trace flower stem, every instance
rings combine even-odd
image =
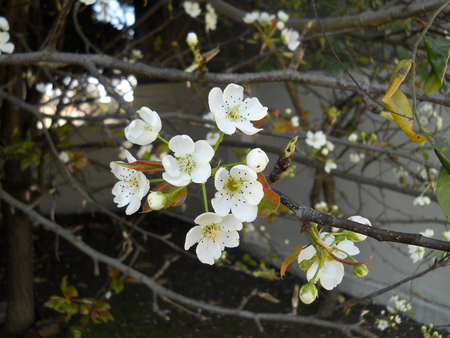
[[[218,140],[217,141],[214,147],[214,152],[216,152],[219,146],[222,141],[225,134],[222,131],[221,133]]]
[[[204,182],[202,185],[202,193],[204,202],[205,212],[208,212],[208,204],[206,188],[206,184]]]
[[[161,141],[167,145],[168,145],[168,141],[163,138],[163,137],[158,134],[157,138]]]
[[[153,179],[149,180],[150,183],[154,183],[165,182],[165,180],[161,178],[159,179]]]

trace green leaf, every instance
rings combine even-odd
[[[447,170],[443,167],[441,167],[438,177],[436,193],[439,204],[447,220],[450,221],[450,175]]]
[[[68,275],[64,276],[61,282],[60,288],[64,295],[66,293],[67,287],[67,281]]]
[[[99,300],[97,301],[96,301],[93,308],[95,309],[93,310],[99,311],[99,312],[107,310],[111,308],[110,304],[103,300]]]
[[[263,174],[258,173],[258,180],[263,186],[264,195],[261,201],[258,205],[258,216],[266,219],[269,215],[277,210],[280,204],[280,199],[279,195],[274,192],[270,187],[265,178]]]
[[[68,303],[66,307],[66,311],[69,316],[72,316],[78,313],[78,305],[75,303],[71,302],[69,303]]]
[[[116,279],[112,279],[110,283],[110,285],[114,290],[117,293],[115,294],[119,294],[124,288],[124,283],[121,281]]]
[[[436,93],[441,87],[442,83],[433,71],[430,71],[430,72],[424,84],[423,88],[423,92],[425,95],[430,96]]]
[[[82,338],[82,331],[79,329],[75,327],[71,327],[69,328],[71,333],[72,333],[73,338]]]
[[[429,61],[432,67],[433,71],[439,80],[442,85],[450,55],[450,42],[443,40],[435,40],[428,37],[424,39],[425,47],[427,51]]]
[[[68,299],[73,298],[71,297],[76,297],[78,296],[78,292],[76,288],[72,286],[69,286],[64,293],[65,297]]]
[[[270,294],[265,292],[259,292],[258,295],[259,297],[267,300],[274,303],[278,303],[281,301]]]
[[[445,138],[441,137],[434,137],[434,150],[436,154],[443,166],[447,171],[449,174],[450,172],[450,145],[449,141]]]

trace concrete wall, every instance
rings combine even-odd
[[[437,203],[421,208],[413,206],[414,196],[407,196],[391,191],[368,185],[361,185],[336,177],[336,201],[344,215],[361,215],[370,219],[375,226],[406,232],[418,232],[428,228],[434,228],[436,239],[446,228],[443,215]],[[428,267],[429,262],[412,264],[406,245],[387,243],[379,243],[371,239],[358,243],[361,253],[354,258],[364,260],[373,255],[372,261],[368,263],[369,275],[364,278],[355,278],[349,270],[339,287],[340,291],[349,293],[357,297],[364,296],[401,280]],[[387,305],[389,297],[395,294],[412,301],[415,319],[424,323],[447,324],[450,317],[450,294],[448,290],[449,270],[444,268],[401,286],[373,300]],[[200,116],[209,110],[200,100],[193,100],[198,96],[195,86],[188,91],[184,83],[178,84],[163,84],[139,86],[135,93],[134,107],[147,106],[159,112],[164,118],[165,114],[189,114]],[[286,257],[295,246],[309,243],[305,235],[299,233],[301,223],[292,216],[281,216],[273,223],[268,224],[259,218],[254,222],[265,227],[264,236],[258,231],[243,234],[243,244],[260,257],[264,257],[270,247],[275,247],[281,257]],[[77,174],[84,179],[91,190],[95,199],[112,210],[117,211],[110,189],[117,179],[109,172],[109,162],[117,159],[118,149],[111,148],[86,154],[99,165],[90,165]],[[81,208],[82,198],[63,179],[59,179],[59,194],[41,203],[42,212],[47,213],[54,207],[58,213],[88,212],[96,209],[91,206]],[[295,178],[281,180],[276,187],[298,202],[309,205],[309,193],[314,180],[315,170],[298,164]],[[259,98],[263,105],[282,110],[293,106],[282,84],[263,84],[253,86],[251,95]],[[338,164],[338,170],[365,176],[370,178],[387,180],[394,184],[398,183],[389,166],[375,162],[361,172],[362,166],[353,166],[348,162],[344,161]],[[277,153],[269,154],[272,164],[293,133],[291,132],[281,137],[259,134],[255,137],[240,136],[242,141],[255,142],[262,148],[266,145],[277,149]],[[197,139],[205,138],[207,130],[189,124],[163,120],[163,129],[172,135],[186,133]],[[174,209],[174,216],[192,219],[203,211],[201,202],[195,187],[183,208]],[[98,130],[94,132],[83,126],[72,141],[79,143],[110,140],[110,134]],[[310,122],[319,121],[321,109],[318,101],[304,94],[298,88],[305,109],[314,112]],[[368,113],[364,126],[368,131],[383,118]],[[218,157],[226,162],[233,159],[236,149],[228,148],[219,152]],[[302,138],[299,142],[298,156],[305,156],[309,150]],[[325,99],[340,93],[319,89]],[[290,270],[304,278],[304,272],[294,265]],[[409,220],[422,218],[438,220],[411,223]],[[406,142],[406,137],[400,135],[393,141]],[[337,147],[333,154],[339,154],[344,147]],[[381,221],[386,219],[399,221],[385,224]],[[136,154],[138,146],[131,151]],[[415,163],[404,163],[414,167]],[[340,193],[345,191],[346,199]],[[265,172],[269,172],[271,163]],[[304,131],[299,133],[304,138]]]

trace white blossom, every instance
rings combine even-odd
[[[146,154],[150,154],[153,148],[153,145],[151,144],[149,145],[141,146],[137,153],[136,154],[139,159],[143,159]]]
[[[281,31],[282,30],[285,28],[285,23],[282,21],[277,21],[276,28]]]
[[[289,18],[289,14],[288,14],[285,12],[281,10],[280,9],[277,13],[277,16],[279,20],[283,22],[287,22]]]
[[[358,153],[350,153],[349,155],[350,161],[356,164],[359,164],[361,161],[360,157]]]
[[[61,161],[66,164],[70,161],[70,157],[67,151],[61,151],[58,156]]]
[[[288,49],[292,51],[295,51],[298,46],[299,46],[301,42],[299,40],[300,36],[298,32],[292,29],[284,28],[281,33],[281,38],[284,44],[287,45]]]
[[[9,54],[13,52],[14,50],[14,44],[10,42],[9,43],[10,35],[8,32],[0,32],[0,55],[1,53],[1,52]]]
[[[254,12],[246,13],[246,14],[243,19],[244,22],[248,24],[254,23],[259,17],[259,12],[257,11],[252,11]]]
[[[311,283],[307,283],[300,288],[299,293],[300,300],[305,304],[310,304],[316,299],[318,295],[318,291],[315,285]]]
[[[424,231],[419,233],[422,235],[426,237],[432,237],[434,234],[434,230],[432,229],[427,229]]]
[[[337,164],[330,159],[329,159],[325,161],[324,171],[328,173],[328,174],[333,170],[337,168]]]
[[[263,107],[257,98],[248,98],[243,101],[243,87],[235,84],[229,84],[222,93],[221,89],[216,87],[211,90],[208,97],[210,110],[214,115],[219,130],[228,135],[231,135],[235,132],[237,128],[247,135],[253,135],[263,129],[258,129],[254,127],[251,121],[257,121],[265,117],[267,113],[267,107]]]
[[[267,26],[271,25],[273,20],[275,19],[275,15],[272,15],[266,12],[262,12],[257,19],[261,26]]]
[[[0,29],[4,31],[9,31],[10,28],[9,23],[5,17],[0,16]]]
[[[326,202],[325,201],[321,201],[321,202],[315,204],[314,208],[317,210],[324,210],[328,207]]]
[[[431,202],[429,197],[425,196],[419,196],[415,198],[413,202],[413,205],[418,205],[420,206],[429,205],[430,203]]]
[[[196,183],[205,183],[211,174],[211,167],[209,163],[214,155],[214,151],[210,144],[205,140],[201,140],[194,142],[188,135],[178,135],[169,140],[169,148],[174,152],[174,156],[166,155],[162,160],[165,171],[162,175],[163,179],[175,186],[185,186],[190,183],[191,180]]]
[[[446,231],[441,234],[441,238],[445,240],[450,240],[450,230],[449,230],[447,231]]]
[[[294,128],[295,128],[299,127],[300,123],[299,122],[299,117],[297,116],[295,116],[291,118],[291,123]]]
[[[421,247],[413,245],[408,245],[408,249],[410,256],[411,260],[412,258],[413,263],[415,263],[423,259],[424,254],[425,252],[423,247]]]
[[[253,149],[247,154],[246,159],[246,165],[257,173],[263,171],[269,162],[269,159],[265,152],[259,148],[254,148],[256,149]]]
[[[137,113],[141,118],[132,121],[125,129],[125,137],[131,142],[135,144],[142,145],[147,145],[153,142],[157,137],[161,129],[162,125],[161,120],[158,114],[150,109],[146,107],[142,107]]]
[[[381,319],[378,321],[377,328],[382,331],[389,327],[389,323],[388,321],[384,319]]]
[[[196,18],[199,14],[200,16],[201,11],[199,3],[196,2],[186,1],[183,4],[183,6],[185,10],[186,13],[193,18]]]
[[[207,12],[205,15],[205,22],[206,26],[205,27],[207,33],[210,30],[215,30],[217,26],[217,15],[215,9],[208,3],[206,6]]]
[[[348,219],[355,222],[369,226],[372,226],[370,220],[367,219],[367,218],[357,215],[353,216],[350,216]],[[354,233],[355,237],[360,241],[366,240],[367,236],[362,234],[356,233]]]
[[[142,199],[148,191],[150,187],[149,181],[143,173],[120,165],[114,162],[110,162],[110,168],[113,173],[120,181],[115,184],[112,190],[113,195],[115,195],[114,202],[118,204],[118,207],[122,207],[128,204],[126,211],[127,216],[128,215],[132,214],[138,210],[141,204]],[[125,152],[128,162],[135,162],[136,160],[126,149]]]
[[[326,136],[322,131],[318,131],[314,133],[312,131],[308,131],[306,135],[307,137],[305,142],[310,146],[314,148],[315,149],[321,149],[327,142]]]
[[[351,133],[348,137],[348,141],[352,142],[356,142],[358,140],[358,136],[357,133]]]
[[[229,172],[224,168],[220,168],[215,175],[215,186],[217,191],[211,203],[216,213],[221,216],[227,215],[230,211],[238,219],[243,222],[252,222],[257,218],[258,206],[264,195],[262,184],[257,181],[257,173],[246,165],[235,165]]]
[[[201,262],[210,265],[214,264],[214,260],[220,258],[221,254],[225,247],[233,248],[239,246],[239,236],[238,231],[242,229],[242,222],[238,220],[235,216],[229,214],[223,217],[214,213],[208,212],[198,216],[194,221],[198,226],[193,227],[186,235],[185,246],[185,250],[187,250],[196,243],[198,243],[196,250],[197,256]]]
[[[332,257],[326,255],[323,265],[318,273],[318,278],[314,282],[320,281],[321,285],[327,290],[331,290],[335,287],[342,281],[344,274],[344,269],[343,264],[337,261]],[[333,254],[341,259],[345,259],[349,255],[355,255],[360,252],[353,242],[348,240],[344,240],[334,246],[335,237],[331,235],[324,240],[326,244],[343,251],[333,250]],[[308,260],[317,255],[315,247],[311,245],[301,251],[298,257],[298,261],[299,265],[303,260]],[[307,271],[307,280],[310,281],[315,275],[319,267],[319,263],[316,260]],[[329,234],[326,232],[321,233],[321,238],[324,238]]]

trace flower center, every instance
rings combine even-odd
[[[182,158],[177,158],[180,167],[180,171],[185,172],[189,174],[194,170],[196,166],[196,162],[194,158],[191,154],[188,154],[186,157]]]
[[[240,119],[241,117],[239,113],[238,112],[240,105],[235,105],[231,110],[227,110],[226,114],[227,118],[234,122]]]
[[[147,124],[148,125],[144,125],[143,128],[144,130],[148,131],[152,131],[153,129],[153,127],[152,126]]]
[[[228,181],[225,185],[225,189],[229,191],[229,192],[233,194],[241,191],[243,184],[240,180],[237,180],[232,177],[230,177]]]
[[[204,237],[208,237],[215,241],[217,236],[220,229],[220,226],[214,223],[206,226],[205,225],[204,232]]]

